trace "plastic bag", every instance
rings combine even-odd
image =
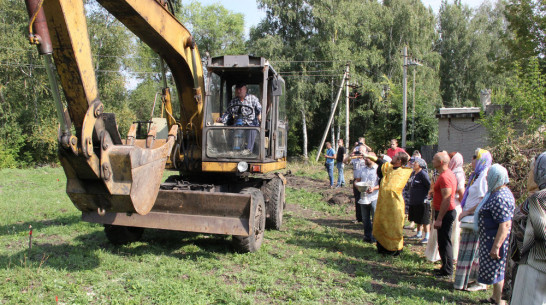
[[[432,262],[436,262],[436,261],[440,260],[440,257],[438,249],[437,238],[437,230],[435,229],[431,229],[430,237],[425,251],[425,255],[428,260]]]

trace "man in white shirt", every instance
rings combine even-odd
[[[372,234],[373,222],[372,224],[375,208],[377,203],[379,186],[379,180],[377,174],[377,164],[366,156],[365,161],[365,166],[361,168],[359,176],[356,180],[366,182],[370,187],[362,196],[358,202],[359,203],[362,216],[362,220],[364,228],[364,241],[370,243],[374,243],[375,240]],[[366,155],[375,159],[376,155],[372,152]]]
[[[363,146],[357,146],[358,150],[354,151],[344,159],[345,164],[350,162],[353,167],[353,192],[355,200],[355,217],[356,219],[352,222],[355,223],[362,222],[362,214],[360,209],[360,205],[358,202],[361,196],[360,192],[355,188],[355,182],[360,178],[360,174],[361,168],[365,166],[365,162],[363,157],[366,152],[366,148]]]

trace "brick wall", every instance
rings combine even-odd
[[[468,117],[462,118],[455,118],[439,118],[438,143],[438,150],[445,150],[449,152],[455,151],[460,152],[463,156],[465,164],[471,162],[475,149],[479,147],[482,148],[487,146],[487,133],[485,127],[477,123],[477,119]]]

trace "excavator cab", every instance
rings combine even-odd
[[[284,168],[287,148],[287,127],[284,80],[277,73],[265,58],[246,55],[213,57],[208,59],[203,135],[203,171],[222,172],[234,172],[241,173],[248,172],[261,173],[280,168]],[[261,107],[253,107],[252,104],[241,103],[236,95],[237,87],[243,84],[246,88],[248,100],[257,100]],[[244,163],[237,167],[242,159]]]

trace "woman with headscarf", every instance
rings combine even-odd
[[[507,170],[499,164],[494,164],[489,170],[487,175],[488,191],[476,209],[474,216],[474,228],[479,234],[479,272],[478,281],[483,284],[489,285],[493,285],[493,292],[492,297],[486,300],[482,300],[482,303],[501,304],[502,300],[502,294],[509,242],[509,237],[515,205],[515,200],[513,195],[507,186],[509,180]]]
[[[417,234],[415,238],[421,239],[419,243],[424,244],[428,243],[430,227],[431,211],[430,202],[425,202],[431,183],[427,171],[427,164],[424,159],[417,157],[413,164],[414,176],[410,183],[410,191],[408,220],[417,224]],[[423,230],[424,235],[421,234]]]
[[[469,182],[463,196],[461,203],[462,212],[459,217],[461,231],[459,248],[454,285],[454,289],[474,291],[487,289],[485,285],[482,285],[477,282],[477,275],[479,263],[478,251],[479,237],[477,233],[473,230],[474,214],[475,210],[487,192],[487,173],[492,163],[492,157],[489,151],[478,148],[472,160],[472,164],[474,171],[469,178]],[[471,285],[473,281],[475,285]]]
[[[455,262],[458,257],[459,248],[460,222],[458,218],[462,211],[461,205],[460,203],[463,198],[465,189],[465,174],[463,168],[463,163],[464,163],[462,154],[457,152],[453,152],[448,155],[451,157],[448,167],[455,175],[457,180],[457,188],[455,196],[455,202],[456,206],[455,208],[457,215],[452,227],[452,233],[451,237],[453,250],[453,258]]]
[[[531,195],[519,208],[514,217],[514,225],[513,225],[519,256],[517,272],[514,285],[511,304],[546,304],[546,185],[546,152],[544,152],[536,158],[533,172],[534,180],[538,187],[538,191]],[[518,236],[517,232],[521,228],[524,233]],[[522,217],[517,217],[519,213]]]

